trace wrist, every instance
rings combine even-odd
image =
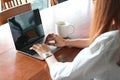
[[[43,56],[44,60],[45,60],[50,57],[54,55],[50,52],[46,52],[48,53],[44,53]]]
[[[64,42],[64,46],[69,46],[69,39],[65,39]]]

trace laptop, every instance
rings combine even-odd
[[[33,44],[38,43],[44,43],[45,39],[45,35],[44,30],[42,24],[41,17],[39,11],[39,9],[34,9],[36,10],[32,10],[18,15],[12,17],[8,19],[8,21],[12,35],[15,46],[17,51],[20,51],[22,53],[35,58],[43,60],[42,59],[35,51],[29,49]],[[53,51],[57,50],[56,48],[52,48],[52,50],[55,50]]]

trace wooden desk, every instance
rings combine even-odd
[[[47,62],[41,61],[39,60],[25,55],[17,52],[15,49],[12,38],[10,30],[8,24],[4,24],[6,25],[0,26],[0,80],[51,80],[48,67],[46,63]],[[72,61],[73,59],[78,53],[81,49],[75,48],[65,47],[61,49],[55,53],[55,55],[59,61]]]

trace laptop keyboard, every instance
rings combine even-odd
[[[42,39],[37,40],[32,44],[29,45],[25,47],[21,50],[20,51],[26,52],[26,53],[31,55],[38,54],[33,50],[28,49],[35,43],[43,43],[44,42],[44,38],[40,38]]]

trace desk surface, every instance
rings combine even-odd
[[[37,79],[44,80],[51,80],[48,67],[46,63],[43,61],[41,61],[39,60],[28,56],[20,53],[16,51],[14,46],[10,30],[8,26],[8,24],[6,24],[0,27],[0,80],[39,80]],[[64,61],[62,62],[68,61],[72,61],[73,59],[78,53],[81,49],[75,48],[65,47],[55,52],[55,54],[56,58],[60,61]]]

